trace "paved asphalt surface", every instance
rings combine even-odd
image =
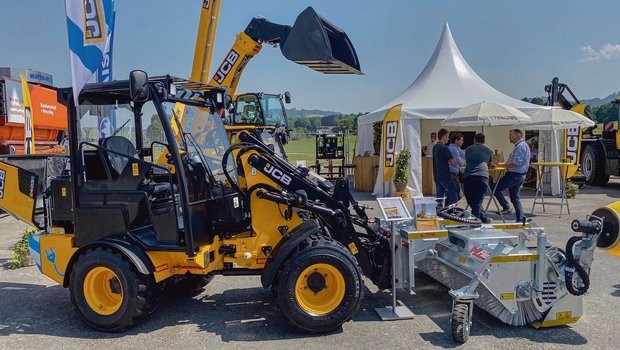
[[[260,287],[259,277],[216,277],[202,293],[192,298],[167,298],[158,309],[142,323],[122,334],[109,334],[93,331],[82,323],[72,308],[67,290],[56,284],[33,267],[10,270],[0,267],[0,349],[74,349],[95,348],[104,349],[161,348],[166,347],[170,349],[191,348],[205,349],[232,348],[290,349],[299,348],[326,349],[450,348],[477,349],[566,349],[570,348],[619,349],[618,333],[620,322],[620,260],[597,250],[591,280],[591,287],[584,299],[584,315],[576,324],[548,329],[535,329],[529,326],[515,327],[505,325],[480,309],[475,309],[470,341],[463,345],[455,344],[450,336],[449,323],[451,301],[446,288],[421,273],[416,279],[416,295],[411,296],[401,290],[398,294],[399,300],[416,314],[415,319],[381,322],[373,309],[391,304],[390,292],[378,291],[367,279],[361,310],[338,331],[322,336],[311,336],[299,333],[289,328],[270,302],[271,292]],[[620,179],[613,179],[607,188],[585,187],[571,203],[572,214],[559,219],[556,214],[559,207],[551,207],[535,217],[535,222],[544,227],[551,241],[563,247],[572,233],[568,226],[573,218],[583,218],[595,209],[620,199]],[[9,216],[0,219],[0,265],[6,264],[10,256],[9,246],[16,241],[25,226]],[[371,205],[377,203],[367,194],[355,194],[358,198]],[[531,209],[532,198],[524,198],[524,208]],[[524,191],[524,197],[531,195],[531,191]]]

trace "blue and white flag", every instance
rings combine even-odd
[[[113,10],[111,23],[109,32],[108,37],[108,44],[104,53],[101,65],[98,70],[97,82],[108,82],[112,81],[112,76],[113,72],[112,68],[113,64],[113,46],[115,19],[115,10]]]
[[[65,0],[67,19],[68,33],[72,72],[72,81],[75,105],[78,106],[78,99],[79,93],[83,87],[96,71],[100,68],[111,37],[114,8],[113,0]]]

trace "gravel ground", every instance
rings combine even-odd
[[[451,301],[446,288],[421,273],[416,279],[416,295],[411,296],[404,292],[398,292],[399,300],[417,315],[411,320],[381,322],[373,309],[391,304],[390,292],[379,291],[367,280],[362,306],[359,312],[339,330],[331,334],[319,336],[300,334],[289,328],[270,302],[271,292],[260,287],[259,277],[216,277],[204,292],[192,298],[167,298],[156,312],[139,325],[122,334],[106,334],[91,330],[82,323],[70,304],[68,291],[37,271],[36,267],[28,267],[15,270],[0,268],[0,349],[34,348],[57,349],[81,349],[90,347],[120,349],[147,348],[267,348],[359,349],[459,347],[465,349],[565,349],[569,348],[618,349],[618,342],[615,338],[620,321],[620,260],[598,250],[591,278],[591,288],[584,300],[584,315],[576,324],[548,329],[535,329],[529,326],[515,327],[505,325],[480,309],[474,310],[474,323],[468,344],[458,345],[452,341],[449,328]],[[620,199],[620,179],[614,179],[606,188],[584,187],[576,199],[571,201],[571,214],[559,219],[556,214],[558,207],[550,207],[546,213],[535,216],[536,224],[544,226],[551,242],[563,246],[572,233],[568,227],[573,218],[583,218],[595,209]],[[0,265],[6,263],[10,256],[9,246],[16,241],[25,226],[10,217],[0,218]],[[367,194],[357,193],[357,198],[376,207],[376,202]],[[529,213],[532,198],[523,198],[524,206]],[[524,190],[524,197],[531,193]]]

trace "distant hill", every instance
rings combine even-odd
[[[338,112],[332,111],[316,110],[298,109],[294,108],[292,109],[286,109],[287,116],[290,118],[307,117],[313,117],[330,115],[337,114],[341,114]]]
[[[589,105],[592,107],[598,107],[602,105],[610,102],[620,95],[620,91],[619,91],[606,96],[608,97],[601,98],[597,98],[587,99],[581,100],[581,102]]]

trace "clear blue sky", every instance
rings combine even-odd
[[[380,106],[407,88],[424,66],[431,55],[445,22],[449,23],[455,40],[465,58],[481,77],[499,90],[517,98],[544,95],[543,87],[555,76],[568,83],[580,98],[603,97],[620,89],[620,0],[585,1],[569,0],[549,0],[419,1],[317,0],[293,1],[223,0],[214,54],[214,65],[221,60],[234,41],[236,34],[244,29],[252,17],[261,15],[277,23],[292,24],[297,14],[310,4],[319,13],[346,31],[357,50],[364,76],[327,76],[285,60],[279,50],[266,46],[247,66],[238,91],[292,91],[293,107],[353,112],[370,111]],[[123,80],[131,69],[144,69],[151,75],[168,73],[183,77],[190,73],[201,0],[163,1],[159,0],[115,0],[117,16],[114,56],[114,78]],[[53,74],[56,85],[65,86],[70,85],[70,69],[63,0],[0,0],[0,66],[31,68]]]

